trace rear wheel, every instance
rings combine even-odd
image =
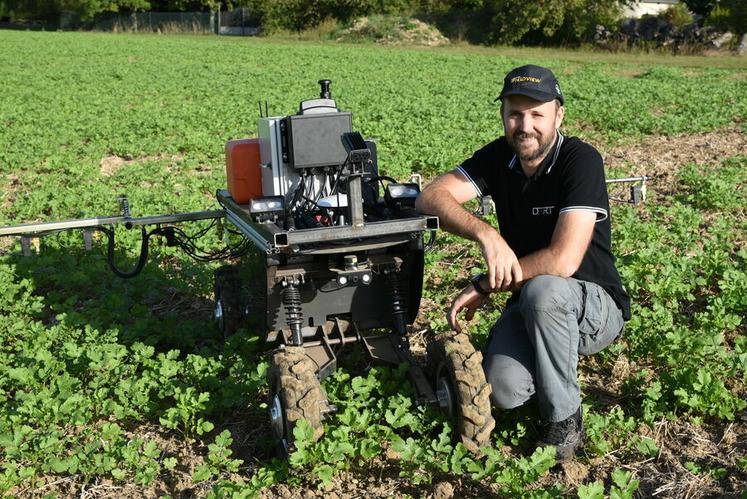
[[[215,310],[214,313],[219,329],[225,338],[235,334],[238,329],[241,325],[243,318],[243,313],[241,299],[241,291],[242,283],[236,267],[230,266],[224,266],[215,270],[214,289]]]
[[[442,412],[455,422],[461,441],[469,451],[479,454],[480,448],[490,446],[490,435],[495,425],[491,412],[490,400],[491,386],[487,383],[482,366],[482,354],[475,349],[466,333],[441,333],[428,346],[428,362],[431,368],[439,406]]]
[[[307,420],[313,430],[313,440],[319,439],[323,433],[322,418],[329,409],[327,398],[316,375],[316,365],[305,353],[303,347],[288,346],[273,354],[268,372],[269,394],[269,407],[272,433],[278,444],[278,450],[281,456],[286,456],[294,450],[293,430],[297,422],[303,419]]]

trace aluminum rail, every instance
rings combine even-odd
[[[361,228],[349,226],[333,227],[326,227],[283,232],[275,235],[275,241],[278,246],[289,246],[322,242],[329,242],[372,237],[390,236],[395,234],[412,233],[438,229],[438,218],[430,216],[419,216],[421,217],[367,223]]]
[[[230,210],[226,210],[226,217],[231,222],[248,238],[252,241],[257,248],[269,254],[273,253],[277,251],[273,246],[269,240],[255,230],[252,224],[248,223],[240,217]]]
[[[153,225],[222,218],[226,215],[224,210],[205,211],[152,216],[135,218],[123,216],[100,217],[84,219],[79,219],[55,222],[29,223],[12,226],[6,226],[0,227],[0,237],[7,236],[39,236],[71,229],[90,229],[107,225],[123,224],[128,229],[136,226]]]
[[[636,182],[644,182],[651,179],[651,177],[643,176],[636,176],[632,177],[606,179],[606,183],[615,183]]]
[[[279,228],[273,223],[257,223],[253,221],[247,208],[236,203],[226,190],[219,190],[216,194],[219,201],[225,208],[228,219],[233,223],[262,250],[285,248],[307,244],[336,242],[354,239],[389,236],[433,230],[437,230],[439,226],[437,217],[429,216],[422,216],[410,218],[366,223],[363,227],[345,226],[338,226],[291,230],[286,231]]]

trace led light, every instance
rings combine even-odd
[[[348,281],[347,277],[345,276],[340,276],[338,279],[338,284],[340,284],[342,286],[346,285]]]
[[[393,199],[406,198],[414,198],[419,194],[419,190],[415,184],[394,184],[389,187],[389,191],[390,195]]]
[[[384,198],[389,206],[412,206],[420,192],[418,185],[414,183],[391,183],[386,186]]]
[[[283,196],[273,196],[269,197],[260,197],[251,199],[250,204],[250,211],[252,214],[275,213],[284,211],[284,200]]]
[[[363,282],[366,284],[368,284],[371,280],[371,275],[369,274],[363,274],[362,277]]]

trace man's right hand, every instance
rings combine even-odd
[[[497,231],[491,227],[478,236],[478,241],[487,266],[488,283],[491,290],[500,291],[507,291],[511,289],[511,285],[522,281],[522,270],[516,255],[503,238],[499,235]]]

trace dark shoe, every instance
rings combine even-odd
[[[545,425],[545,434],[538,443],[538,447],[556,446],[556,460],[559,462],[569,460],[574,454],[576,449],[583,445],[584,431],[581,413],[581,407],[575,413],[565,420],[558,422],[551,422]]]

